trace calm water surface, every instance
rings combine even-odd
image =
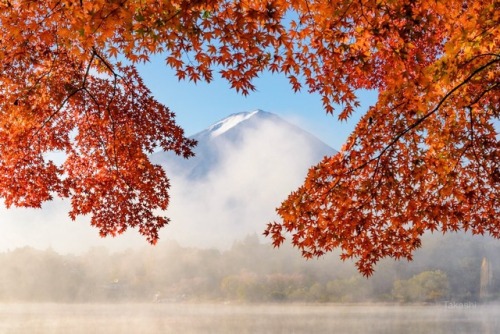
[[[0,333],[41,333],[104,333],[108,334],[121,333],[278,333],[454,333],[500,333],[500,305],[464,304],[446,304],[441,305],[423,306],[372,305],[304,305],[288,304],[254,305],[194,304],[0,304]]]

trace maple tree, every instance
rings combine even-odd
[[[159,147],[189,158],[194,144],[174,122],[174,114],[154,99],[133,66],[155,54],[165,55],[166,65],[173,68],[180,79],[211,81],[215,70],[243,95],[255,89],[251,81],[264,71],[285,73],[295,91],[303,88],[321,95],[326,112],[334,114],[337,105],[339,119],[346,120],[357,106],[356,89],[378,90],[379,101],[367,112],[339,154],[327,158],[311,169],[303,186],[291,194],[278,211],[284,221],[270,224],[266,231],[278,246],[289,231],[294,235],[292,241],[307,256],[316,256],[340,246],[343,258],[357,257],[359,270],[370,275],[374,263],[385,256],[410,258],[424,231],[467,229],[500,237],[498,216],[498,141],[494,122],[499,116],[499,1],[357,0],[257,0],[239,1],[217,0],[100,0],[94,1],[46,0],[0,0],[0,195],[8,206],[38,207],[55,195],[71,200],[70,216],[91,214],[91,224],[99,228],[102,235],[114,235],[134,226],[153,243],[168,220],[154,212],[168,208],[168,179],[163,170],[149,161],[148,154]],[[48,159],[47,153],[61,151],[67,158],[60,166]]]
[[[500,180],[498,123],[500,112],[500,3],[496,1],[337,1],[333,17],[327,17],[313,29],[325,28],[317,50],[328,55],[322,65],[331,71],[334,89],[376,89],[379,94],[378,100],[361,119],[340,152],[311,168],[303,185],[286,199],[277,211],[284,221],[269,224],[265,233],[271,235],[276,245],[281,245],[287,232],[293,233],[292,243],[301,249],[305,257],[318,256],[339,247],[342,259],[355,258],[359,271],[368,276],[373,273],[375,263],[384,257],[411,259],[413,251],[421,245],[421,237],[425,231],[452,231],[463,230],[500,237]],[[344,118],[350,114],[349,102],[339,117]]]

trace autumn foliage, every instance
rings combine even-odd
[[[151,164],[147,155],[157,148],[189,157],[194,144],[175,123],[173,113],[153,99],[133,65],[161,53],[180,79],[211,81],[215,70],[243,95],[253,90],[252,80],[264,71],[285,73],[295,91],[303,88],[320,94],[326,111],[346,120],[357,105],[356,89],[373,89],[379,91],[378,103],[367,112],[339,154],[326,158],[310,171],[303,186],[291,194],[278,211],[284,221],[270,224],[266,231],[278,246],[289,231],[294,244],[308,256],[317,256],[340,246],[343,258],[356,257],[360,271],[370,275],[374,263],[386,256],[410,258],[424,231],[465,229],[500,237],[498,139],[495,123],[499,119],[500,13],[498,1],[431,1],[327,0],[313,1],[258,0],[240,1],[214,0],[147,1],[0,0],[0,195],[8,206],[38,207],[54,195],[71,199],[71,216],[91,214],[91,222],[104,235],[122,233],[128,226],[137,227],[153,244],[158,239],[158,229],[169,221],[154,212],[168,207],[168,178],[160,167]],[[64,152],[66,159],[60,166],[47,158],[50,152]]]
[[[378,89],[378,102],[364,115],[340,152],[311,168],[302,187],[291,194],[278,210],[283,222],[269,224],[266,233],[272,235],[276,246],[282,243],[285,232],[291,232],[293,244],[300,248],[306,257],[318,256],[340,247],[342,259],[356,258],[358,268],[364,275],[371,275],[375,262],[384,257],[412,259],[412,252],[421,245],[421,236],[426,230],[443,232],[463,230],[500,237],[500,159],[498,130],[500,111],[500,3],[496,1],[366,1],[352,2],[336,2],[337,15],[323,18],[324,28],[319,50],[332,60],[325,65],[332,73],[334,90]],[[345,108],[340,117],[349,115]]]

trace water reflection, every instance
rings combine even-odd
[[[104,333],[108,334],[119,333],[282,333],[481,333],[500,333],[500,305],[445,303],[441,305],[425,306],[369,305],[327,305],[317,304],[309,305],[287,304],[258,305],[192,304],[0,304],[0,333]]]

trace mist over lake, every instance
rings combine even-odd
[[[249,333],[406,333],[496,333],[500,332],[500,305],[466,304],[445,304],[422,306],[381,305],[275,304],[265,305],[185,304],[175,304],[0,304],[0,333],[35,333],[46,334],[71,333],[75,334],[84,333],[106,334],[125,333]]]

